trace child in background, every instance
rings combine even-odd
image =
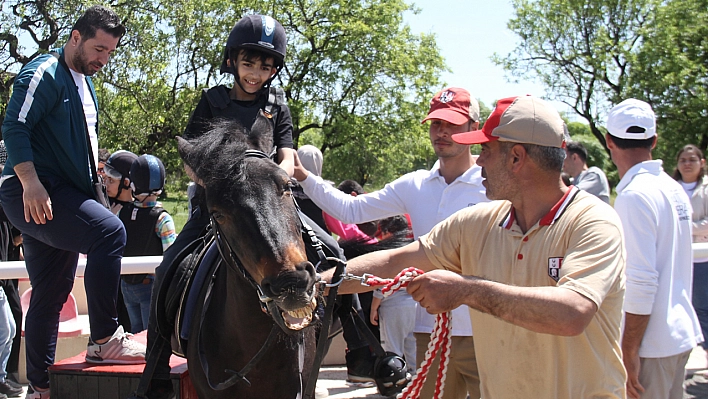
[[[161,255],[174,241],[176,237],[173,219],[165,209],[157,201],[157,196],[163,192],[165,178],[165,168],[161,161],[153,155],[142,155],[133,162],[129,172],[130,188],[134,201],[128,206],[124,206],[118,214],[126,229],[127,239],[124,256],[140,256]],[[136,333],[147,329],[150,307],[151,294],[154,281],[154,274],[122,274],[121,279],[121,289],[131,324],[131,332]]]

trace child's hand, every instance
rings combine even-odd
[[[378,321],[379,317],[378,313],[378,309],[374,309],[373,306],[370,312],[370,323],[375,326],[378,325]]]

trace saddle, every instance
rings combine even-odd
[[[195,284],[197,272],[201,265],[208,269],[214,268],[218,262],[218,252],[215,247],[210,251],[213,246],[214,238],[213,232],[209,229],[206,234],[197,239],[181,250],[167,270],[159,287],[155,307],[158,333],[171,342],[173,353],[182,357],[186,357],[187,340],[188,334],[182,334],[183,329],[188,331],[188,326],[191,319],[191,311],[195,305],[188,306],[191,289]],[[201,277],[201,283],[197,282],[195,291],[199,291],[207,273],[199,273]]]

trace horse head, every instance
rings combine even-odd
[[[301,224],[292,195],[289,175],[267,156],[272,150],[272,126],[261,111],[251,131],[232,121],[220,121],[213,124],[208,132],[197,139],[187,141],[178,137],[180,155],[196,177],[199,184],[205,189],[207,205],[223,259],[259,290],[260,301],[267,303],[272,317],[286,332],[301,330],[311,324],[316,303],[316,275],[314,266],[308,261],[301,233]]]

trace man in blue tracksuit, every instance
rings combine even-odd
[[[92,175],[97,155],[98,108],[94,89],[90,77],[105,65],[126,30],[113,10],[100,6],[90,7],[76,22],[66,45],[52,54],[39,56],[24,67],[17,76],[2,128],[8,155],[0,188],[0,199],[9,219],[23,234],[26,265],[33,291],[25,325],[25,339],[27,354],[27,376],[30,382],[27,398],[47,399],[50,395],[47,368],[54,362],[60,311],[73,286],[79,253],[87,254],[85,278],[91,333],[86,360],[95,363],[143,363],[145,347],[131,340],[117,323],[116,300],[119,284],[121,260],[126,238],[122,222],[97,201],[92,184]]]

